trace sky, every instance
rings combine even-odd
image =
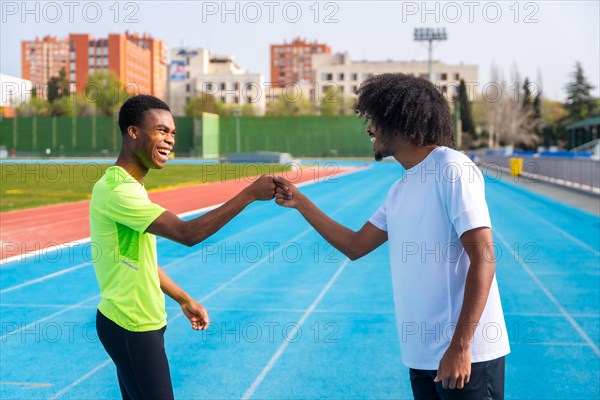
[[[433,2],[411,1],[255,1],[251,2],[195,1],[53,1],[29,2],[0,0],[0,73],[21,77],[20,42],[49,34],[63,38],[70,33],[89,33],[96,37],[105,37],[110,33],[145,32],[166,42],[169,48],[183,46],[207,48],[219,55],[233,55],[240,67],[251,72],[260,72],[269,82],[269,45],[288,42],[297,37],[328,44],[334,52],[348,52],[352,60],[387,61],[427,60],[427,46],[413,40],[414,29],[420,27],[446,28],[448,40],[434,44],[433,59],[448,63],[474,64],[478,66],[478,81],[470,85],[477,91],[491,85],[492,68],[496,68],[509,84],[506,96],[514,96],[514,89],[509,88],[519,75],[521,81],[526,77],[540,87],[545,97],[562,102],[566,97],[565,86],[570,80],[577,61],[581,62],[587,79],[594,87],[592,94],[600,98],[600,1],[441,1]]]

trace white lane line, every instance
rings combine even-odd
[[[232,278],[199,300],[201,303],[205,301],[245,275],[271,257],[277,252],[281,251],[285,244],[283,244],[274,251],[274,253],[266,256],[253,265],[242,271]],[[71,390],[82,382],[88,379],[107,365],[111,363],[111,360],[109,359],[94,368],[60,391],[50,399],[56,399]],[[294,242],[308,233],[313,231],[313,227],[310,227],[286,243]],[[180,312],[168,320],[167,324],[169,324],[184,315]],[[350,261],[347,259],[337,272],[341,273],[341,269]],[[364,169],[354,170],[344,174],[346,175],[364,170]],[[178,259],[166,265],[171,265],[180,262],[182,259]],[[194,253],[192,253],[182,258],[188,258]],[[336,272],[335,278],[337,278],[338,273]],[[340,210],[339,210],[333,214],[337,214]],[[270,222],[268,221],[264,221],[263,223]],[[240,232],[234,236],[241,234]],[[257,224],[252,227],[255,228]],[[330,279],[331,284],[333,283]],[[195,252],[196,253],[202,249]]]
[[[26,382],[20,382],[4,381],[0,381],[0,385],[13,386],[21,386],[27,388],[35,388],[52,387],[53,385],[52,383],[48,383]]]
[[[14,290],[47,280],[70,272],[80,269],[86,266],[90,265],[90,263],[86,262],[81,264],[52,273],[20,284],[0,290],[0,294],[8,293]]]
[[[494,232],[506,247],[513,255],[515,259],[529,275],[538,286],[555,305],[561,313],[592,349],[599,358],[600,356],[600,349],[581,327],[552,294],[538,278],[534,272],[522,261],[519,255],[514,252],[510,245],[499,231],[495,228]]]
[[[290,342],[286,340],[284,340],[272,357],[242,397],[242,400],[247,400],[251,397],[270,371],[275,365],[282,355]],[[346,259],[318,295],[294,327],[295,331],[299,330],[307,319],[309,317],[343,271],[350,260]],[[296,332],[293,333],[294,336]]]
[[[51,246],[5,258],[0,260],[0,266],[16,261],[23,261],[27,258],[34,256],[44,255],[45,258],[51,253],[64,250],[67,250],[73,247],[90,242],[90,237],[80,239],[60,244],[54,244]],[[182,218],[199,213],[211,211],[224,203],[213,205],[186,212],[177,215]],[[12,242],[3,242],[7,244]]]
[[[48,399],[52,400],[60,398],[61,396],[75,387],[79,384],[87,379],[106,366],[112,363],[112,360],[109,358],[81,377],[64,388],[59,391],[53,396]]]
[[[26,258],[42,254],[46,254],[60,250],[69,248],[90,242],[90,237],[86,237],[81,239],[65,243],[59,244],[29,252],[20,254],[6,258],[0,260],[0,266],[19,260],[23,261]],[[373,167],[371,163],[363,167],[358,167],[348,171],[331,176],[323,177],[317,177],[310,181],[306,181],[296,185],[297,187],[301,187],[325,181],[336,182],[332,179],[342,177],[367,170]],[[224,204],[222,203],[213,205],[186,212],[178,214],[181,219],[191,215],[210,211]],[[3,242],[6,243],[13,243],[11,242]]]
[[[261,260],[242,271],[208,294],[198,301],[201,303],[224,289],[232,283],[236,281],[254,269],[268,259],[273,255],[267,255]],[[99,371],[111,362],[110,359],[95,367],[79,378],[75,381],[59,391],[56,395],[55,395],[50,399],[56,399],[69,391]],[[291,241],[294,241],[312,231],[312,228],[309,228],[298,235],[294,237]],[[184,315],[180,312],[168,320],[167,324],[170,324],[174,321]],[[280,251],[286,244],[282,244],[276,251]]]
[[[544,224],[548,226],[561,234],[565,237],[576,243],[580,246],[592,252],[595,256],[600,256],[600,251],[594,248],[560,228],[556,225],[548,221],[534,212],[527,208],[523,206],[508,196],[506,196],[510,201],[518,207],[524,210],[535,217]]]
[[[32,327],[53,318],[57,316],[65,313],[71,310],[78,308],[83,304],[91,300],[96,299],[100,297],[100,295],[96,295],[86,299],[76,304],[67,307],[63,309],[52,314],[37,320],[31,323],[26,325],[22,324],[20,328],[10,332],[6,333],[0,337],[0,342],[5,343],[7,337],[14,335],[24,330],[28,331]]]

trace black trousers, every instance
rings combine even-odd
[[[444,389],[441,382],[434,383],[434,379],[437,373],[437,370],[422,370],[410,369],[410,378],[413,394],[415,400],[504,400],[505,356],[500,358],[485,362],[473,363],[471,366],[471,374],[469,383],[465,385],[463,389]]]
[[[164,334],[166,327],[155,331],[139,332],[131,332],[121,327],[106,317],[98,310],[96,318],[96,327],[99,339],[116,366],[121,393],[124,400],[138,400],[145,399],[170,400],[174,398],[168,362],[164,347]]]

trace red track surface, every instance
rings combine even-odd
[[[0,213],[0,260],[25,253],[89,237],[88,209],[89,200],[75,202]],[[150,197],[153,201],[178,214],[225,202],[251,183],[251,177],[237,180],[225,181],[150,192]],[[316,179],[323,180],[327,179],[338,173],[345,172],[353,168],[340,168],[335,171],[331,169],[306,170],[301,173],[290,172],[283,176],[297,183],[312,181]]]

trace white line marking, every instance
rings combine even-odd
[[[254,269],[260,264],[274,255],[267,255],[256,263],[241,272],[199,300],[199,302],[202,302],[216,294]],[[100,364],[78,379],[61,390],[50,399],[52,400],[56,399],[71,390],[82,382],[86,380],[111,362],[110,358],[104,362]],[[326,284],[330,287],[333,282],[345,267],[350,259],[347,259],[338,270],[332,279]],[[295,241],[313,230],[312,226],[290,240],[291,242]],[[180,312],[168,320],[167,323],[171,323],[182,316],[184,314]],[[362,168],[343,174],[346,175],[364,170],[367,168]],[[91,299],[91,298],[68,308],[70,309],[75,308],[80,304]],[[283,244],[274,251],[279,251],[283,248]],[[171,265],[176,263],[181,260],[179,259],[167,265]],[[67,311],[66,309],[60,312],[52,315],[57,315]],[[308,316],[307,314],[305,319],[303,315],[302,324]],[[51,316],[47,316],[44,320],[53,317]],[[192,253],[185,257],[186,258],[192,255]],[[314,305],[313,310],[318,303],[318,302]],[[321,294],[318,301],[322,298]],[[197,250],[195,253],[202,250]],[[254,224],[253,228],[257,226]],[[267,220],[262,223],[268,222]]]
[[[2,290],[0,290],[0,294],[7,293],[20,288],[24,287],[50,279],[64,274],[70,272],[74,271],[89,265],[90,263],[87,262],[68,268],[43,276],[39,278],[28,281]]]
[[[23,330],[27,330],[33,326],[40,323],[44,322],[52,318],[62,314],[79,307],[81,305],[89,301],[100,297],[100,295],[96,295],[82,301],[78,303],[65,308],[62,310],[45,317],[26,325],[22,324],[20,328],[14,331],[11,331],[5,334],[0,337],[0,342],[4,343],[6,338],[9,336],[15,335]]]
[[[57,399],[64,394],[69,391],[76,386],[87,379],[106,366],[113,362],[110,358],[109,358],[81,377],[64,388],[58,392],[53,396],[48,399],[51,400]]]
[[[284,340],[272,357],[242,397],[242,400],[246,400],[251,397],[270,371],[275,365],[289,344],[291,342]],[[346,259],[321,291],[317,297],[301,317],[294,329],[296,331],[301,328],[304,323],[314,310],[332,286],[347,265],[350,260]]]
[[[535,217],[544,224],[550,227],[560,233],[567,238],[571,240],[579,245],[584,248],[589,250],[597,256],[600,256],[600,251],[599,251],[587,244],[560,228],[556,225],[546,220],[545,219],[529,209],[521,205],[517,202],[508,196],[505,196],[513,203],[518,207],[526,211]]]
[[[68,249],[72,247],[90,242],[90,237],[80,239],[76,240],[33,251],[16,255],[6,258],[0,260],[0,266],[6,264],[19,260],[19,261],[23,261],[27,258],[34,256],[43,254],[46,255],[55,252],[59,250]],[[206,212],[216,208],[224,203],[220,203],[220,204],[208,206],[187,212],[179,214],[177,215],[181,218],[198,213]]]
[[[273,255],[268,255],[256,263],[242,271],[208,294],[198,301],[202,303],[225,288],[230,284],[234,282],[254,269],[272,256]],[[60,391],[50,399],[56,399],[72,389],[79,384],[93,375],[111,362],[110,359],[97,366]],[[312,231],[312,228],[308,228],[300,234],[293,238],[292,241],[296,240]],[[167,321],[167,325],[181,317],[184,314],[180,312]],[[283,243],[276,251],[280,251],[284,247]]]
[[[509,244],[501,233],[497,229],[493,231],[499,238],[505,246],[514,256],[517,261],[552,302],[553,302],[560,312],[581,336],[584,340],[592,349],[596,355],[600,357],[600,350],[587,334],[574,319],[564,308],[538,278],[535,273],[531,270],[511,248]]]
[[[72,247],[90,242],[90,238],[88,237],[64,243],[55,245],[45,248],[29,252],[20,254],[6,258],[0,260],[0,266],[10,263],[14,261],[24,261],[24,259],[34,256],[43,254],[47,255],[47,254],[55,252],[59,250],[68,249]]]
[[[518,342],[516,343],[511,343],[511,345],[517,344],[530,345],[551,346],[565,346],[584,347],[588,347],[588,343],[578,342]]]
[[[0,385],[15,386],[23,386],[29,388],[38,388],[47,387],[51,387],[54,385],[51,383],[45,383],[25,382],[18,382],[4,381],[0,381]]]
[[[0,260],[0,266],[18,260],[24,261],[23,260],[32,256],[54,252],[60,249],[73,247],[80,244],[90,242],[90,237],[77,240],[57,245],[51,247],[20,254],[6,258]],[[337,174],[332,177],[318,177],[310,181],[305,181],[295,186],[300,187],[312,184],[326,181],[331,179],[345,176],[372,168],[371,164],[363,167],[359,167],[342,173]],[[222,203],[213,205],[186,212],[177,215],[182,218],[199,213],[210,211],[224,204]]]

